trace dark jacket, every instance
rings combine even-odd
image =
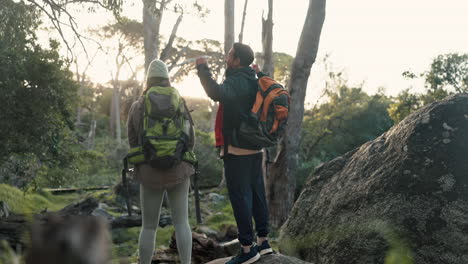
[[[226,73],[226,77],[222,84],[218,84],[212,77],[210,70],[206,64],[201,64],[197,66],[198,73],[201,83],[207,94],[212,100],[220,102],[224,105],[223,118],[223,134],[226,146],[229,144],[236,147],[248,149],[262,149],[258,146],[254,146],[243,141],[236,135],[242,119],[249,113],[255,101],[258,88],[257,78],[254,70],[249,67],[244,67],[233,69],[228,69]]]

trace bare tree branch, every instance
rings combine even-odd
[[[243,34],[245,22],[246,17],[246,13],[248,2],[248,0],[245,0],[245,4],[244,5],[242,21],[241,25],[241,29],[239,35],[239,42],[242,43],[243,41]]]
[[[40,0],[26,0],[31,4],[40,9],[46,16],[52,24],[56,31],[59,33],[60,37],[67,48],[67,51],[71,56],[70,60],[73,60],[74,54],[73,50],[64,35],[64,31],[62,26],[70,28],[73,32],[73,33],[80,43],[87,58],[89,61],[89,55],[87,51],[86,47],[83,42],[84,39],[94,42],[100,46],[100,43],[85,36],[79,33],[78,30],[79,26],[74,17],[66,8],[67,5],[74,4],[90,4],[97,5],[107,10],[112,10],[117,17],[116,10],[120,8],[121,4],[121,1],[111,1],[107,6],[104,2],[97,0],[68,0],[64,1],[46,0],[38,1]],[[65,14],[67,23],[63,22],[61,18],[62,17],[62,13]]]
[[[164,49],[161,53],[160,58],[161,61],[163,61],[167,60],[167,58],[171,49],[177,33],[178,28],[183,18],[184,13],[182,11],[173,27],[169,40]]]

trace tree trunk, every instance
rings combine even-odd
[[[235,7],[234,0],[225,0],[225,29],[224,50],[226,57],[234,43],[235,35],[234,30],[235,32],[234,25],[234,15]],[[224,170],[223,168],[222,178],[219,187],[222,188],[225,186],[225,175]],[[212,113],[212,117],[216,118],[216,113]],[[214,124],[214,122],[211,123]],[[216,111],[217,113],[217,108]]]
[[[273,34],[273,0],[269,0],[268,16],[265,20],[262,16],[262,35],[263,57],[263,62],[262,71],[274,78],[273,51],[272,52]]]
[[[234,0],[225,0],[225,22],[224,43],[224,49],[226,56],[232,47],[234,43],[235,35],[235,31],[234,22],[235,24],[234,16],[235,8],[235,4]]]
[[[115,121],[116,139],[119,144],[121,143],[121,127],[120,108],[120,83],[117,79],[117,81],[114,88],[115,104],[115,109],[114,107],[115,113]]]
[[[157,58],[159,47],[159,36],[160,26],[162,19],[163,11],[167,2],[165,0],[161,0],[159,8],[156,7],[157,1],[155,0],[143,0],[143,30],[144,40],[145,62],[145,71],[147,70],[149,65],[153,59]]]
[[[76,128],[80,128],[78,127],[81,126],[82,122],[81,121],[81,107],[79,104],[76,108],[76,125],[75,123]],[[78,97],[81,101],[82,95],[82,91],[83,89],[81,83],[79,89],[78,93]]]
[[[243,41],[243,34],[245,22],[246,16],[246,11],[248,3],[248,0],[245,0],[243,12],[242,22],[241,25],[241,29],[239,35],[239,42],[242,43]]]
[[[90,129],[89,134],[88,132],[87,145],[87,149],[90,150],[94,149],[95,136],[96,126],[96,121],[93,112],[93,118],[91,122]]]
[[[289,113],[288,125],[284,138],[281,142],[279,151],[274,163],[271,166],[268,182],[268,197],[270,209],[271,224],[275,227],[280,227],[286,220],[294,202],[295,184],[296,180],[295,175],[297,167],[297,162],[304,110],[304,103],[309,75],[317,54],[321,32],[325,17],[325,12],[326,0],[310,0],[306,19],[299,42],[296,56],[293,62],[290,81],[288,85],[291,97],[291,103]]]
[[[109,119],[110,125],[110,134],[111,138],[115,138],[116,134],[115,121],[115,113],[116,113],[115,109],[116,105],[115,96],[115,90],[114,88],[111,100],[110,109],[110,121]]]

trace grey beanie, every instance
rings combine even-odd
[[[156,59],[150,63],[147,74],[147,79],[153,77],[158,77],[165,78],[169,79],[168,70],[166,65],[163,61]]]

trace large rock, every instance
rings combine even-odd
[[[287,221],[283,227],[280,242],[280,249],[284,252],[298,256],[302,259],[322,264],[333,263],[448,263],[459,264],[468,263],[468,94],[459,94],[429,105],[411,115],[381,136],[342,156],[322,165],[310,176]]]

